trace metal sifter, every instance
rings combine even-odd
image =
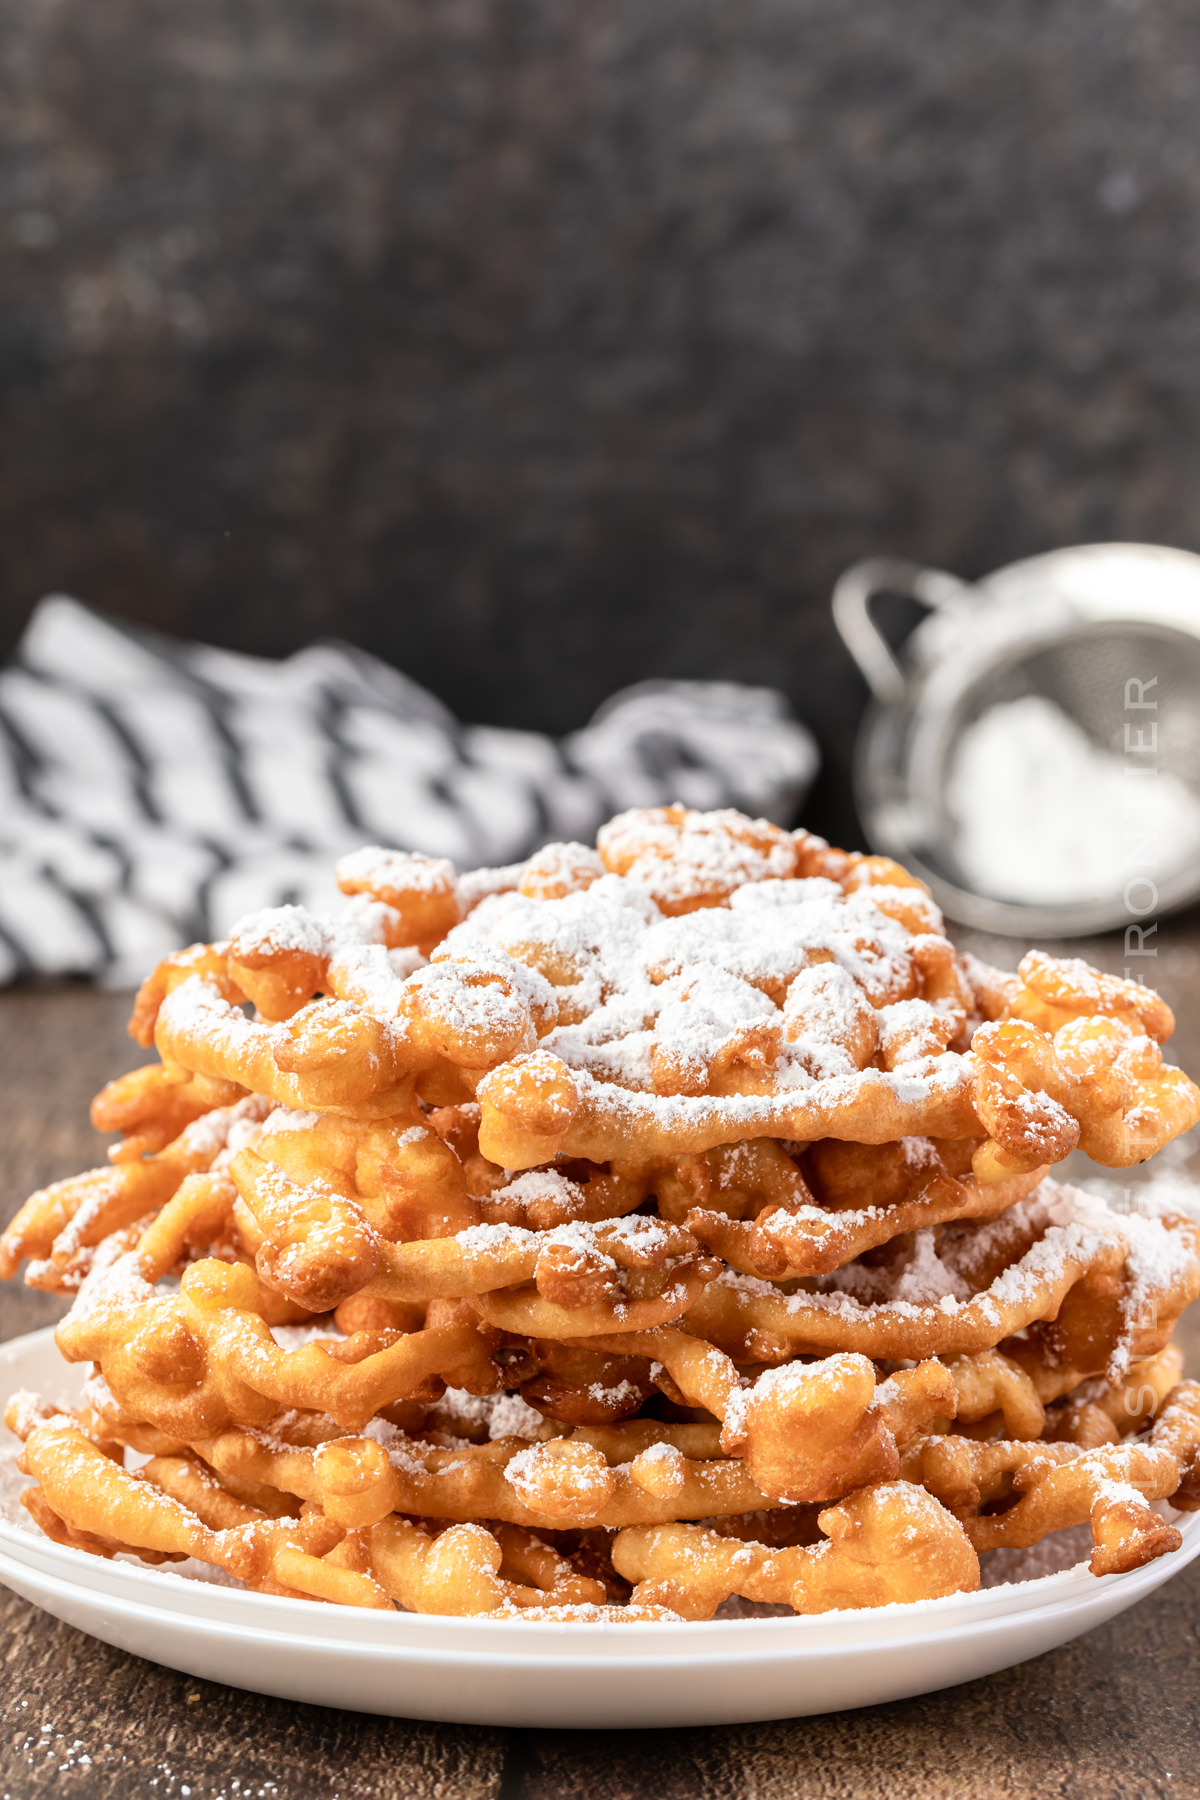
[[[1200,556],[1156,545],[1098,544],[1064,549],[1012,564],[969,586],[946,572],[882,558],[860,563],[841,576],[833,594],[834,621],[873,691],[856,752],[855,793],[866,836],[874,849],[899,859],[926,881],[944,912],[961,922],[1002,934],[1070,936],[1136,924],[1200,898]],[[907,595],[930,610],[896,653],[878,627],[874,604],[884,593]]]

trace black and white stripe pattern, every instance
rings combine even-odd
[[[119,627],[67,597],[51,596],[38,606],[12,662],[0,672],[0,982],[28,974],[91,974],[113,985],[132,985],[159,956],[192,940],[215,938],[246,911],[294,900],[324,911],[335,902],[331,864],[364,841],[448,856],[462,869],[517,861],[546,840],[592,840],[598,825],[616,810],[678,799],[701,808],[729,805],[789,823],[817,768],[817,747],[775,692],[722,683],[649,682],[613,697],[584,729],[559,742],[533,733],[459,724],[438,700],[401,674],[349,645],[324,642],[277,663]]]

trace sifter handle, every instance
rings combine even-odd
[[[906,691],[906,677],[892,649],[871,614],[872,599],[884,592],[910,596],[933,610],[961,601],[972,590],[951,573],[898,559],[870,558],[853,565],[837,580],[831,600],[835,625],[877,700],[888,705],[902,702]]]

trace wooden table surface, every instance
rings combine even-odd
[[[103,1646],[0,1588],[0,1800],[45,1794],[175,1800],[533,1800],[790,1800],[811,1795],[826,1800],[958,1800],[1033,1800],[1048,1795],[1094,1800],[1200,1795],[1200,1566],[1199,1561],[1139,1606],[1059,1651],[983,1680],[909,1701],[817,1718],[740,1727],[634,1732],[509,1731],[389,1720],[265,1699],[175,1673]],[[87,1102],[103,1080],[145,1058],[123,1033],[128,998],[74,986],[0,994],[0,1209],[6,1219],[31,1188],[101,1161],[100,1145],[87,1122]],[[1162,926],[1157,985],[1181,1016],[1173,1057],[1196,1074],[1200,1064],[1200,914]],[[62,1302],[12,1286],[0,1290],[0,1339],[54,1321]],[[1123,964],[1121,939],[1071,947],[1114,971]],[[1022,946],[965,938],[974,947],[1013,967]],[[1189,1368],[1200,1368],[1196,1328],[1187,1329]],[[1174,1154],[1183,1168],[1197,1151],[1189,1142]]]

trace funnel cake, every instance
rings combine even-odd
[[[589,845],[550,845],[522,865],[461,875],[445,860],[365,848],[338,866],[347,907],[331,919],[283,906],[239,921],[226,941],[170,955],[143,983],[129,1029],[159,1059],[107,1085],[92,1107],[97,1128],[123,1134],[107,1165],[33,1194],[0,1238],[0,1273],[73,1297],[56,1339],[66,1360],[89,1366],[82,1405],[70,1411],[18,1394],[5,1412],[31,1482],[23,1502],[47,1535],[96,1555],[206,1561],[256,1590],[379,1609],[558,1618],[710,1618],[731,1595],[804,1613],[940,1596],[978,1586],[979,1555],[1090,1521],[1098,1576],[1168,1555],[1181,1539],[1160,1505],[1200,1506],[1200,1387],[1184,1378],[1171,1330],[1200,1288],[1200,1227],[1181,1215],[1120,1213],[1050,1175],[1076,1146],[1109,1168],[1136,1164],[1200,1119],[1200,1091],[1161,1055],[1174,1019],[1148,989],[1034,951],[1009,975],[955,952],[930,895],[899,866],[737,814],[670,807],[621,815]]]

